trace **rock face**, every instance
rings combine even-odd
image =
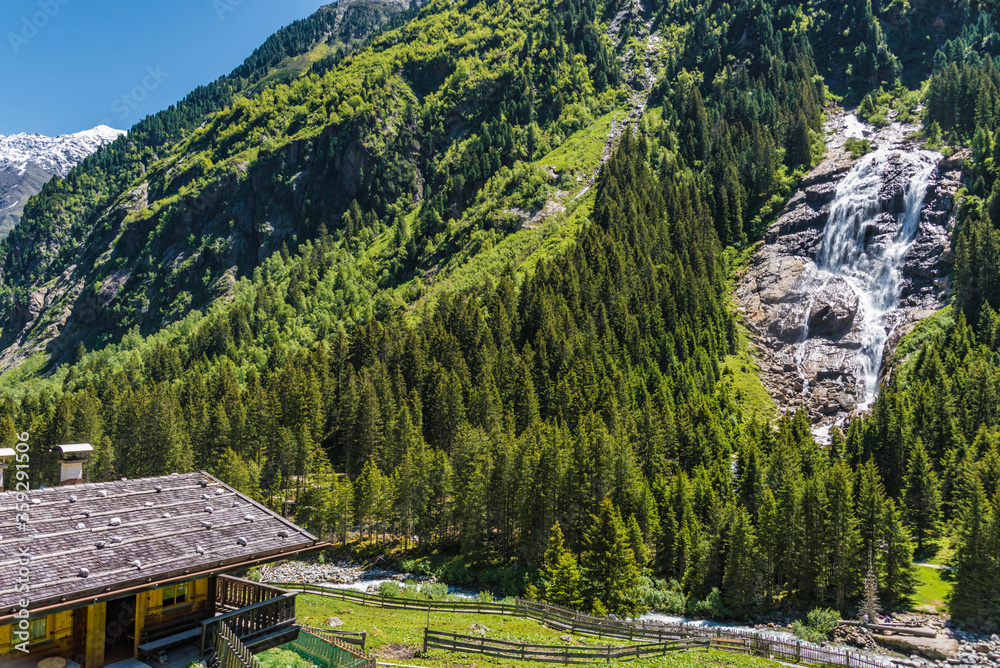
[[[950,234],[955,225],[954,195],[962,183],[954,164],[907,145],[904,139],[913,129],[895,124],[880,133],[868,128],[865,134],[880,151],[854,161],[843,147],[843,117],[831,113],[826,132],[831,136],[828,157],[802,180],[800,188],[768,231],[748,270],[739,278],[736,299],[762,355],[762,378],[780,408],[788,412],[805,407],[818,427],[840,423],[867,405],[884,371],[878,367],[886,349],[893,352],[899,339],[914,322],[938,309],[949,287],[947,275],[951,261]]]

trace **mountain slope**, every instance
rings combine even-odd
[[[200,93],[91,160],[96,185],[54,183],[36,201],[2,257],[2,278],[11,309],[4,320],[4,364],[19,367],[0,378],[0,443],[30,425],[32,480],[50,480],[54,442],[89,441],[97,446],[89,473],[96,480],[206,467],[326,537],[352,532],[420,538],[420,549],[447,551],[500,574],[490,586],[521,594],[545,556],[557,522],[569,552],[558,560],[585,573],[578,592],[532,590],[623,615],[651,606],[708,616],[855,604],[870,567],[884,602],[903,605],[912,586],[913,529],[939,517],[940,507],[920,508],[911,490],[934,487],[937,467],[947,522],[963,519],[971,502],[991,519],[961,567],[980,564],[997,583],[996,536],[997,444],[996,297],[998,254],[995,136],[976,117],[996,125],[998,74],[988,53],[955,48],[929,86],[928,140],[970,140],[974,150],[956,280],[963,303],[981,324],[983,347],[961,318],[928,331],[907,392],[887,391],[846,437],[834,431],[830,448],[817,447],[805,412],[759,423],[741,395],[752,374],[729,298],[730,278],[822,152],[826,90],[812,52],[820,14],[780,0],[735,2],[536,0],[435,0],[346,55],[324,59],[289,84],[262,81],[288,56],[260,54],[259,85],[239,83],[245,95]],[[852,2],[834,29],[852,54],[880,27],[881,8]],[[892,63],[876,39],[871,71],[858,73],[873,118],[904,110],[870,78]],[[593,549],[598,514],[620,548],[610,566]],[[629,574],[626,592],[599,573],[612,565]],[[322,45],[312,36],[296,41],[304,58]]]
[[[112,142],[126,132],[99,125],[91,130],[55,137],[24,133],[8,136],[0,136],[0,241],[18,223],[28,199],[41,191],[43,185],[54,175],[65,177],[74,166],[106,144]]]

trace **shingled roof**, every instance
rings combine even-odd
[[[0,493],[0,620],[17,610],[18,593],[19,550],[26,546],[30,554],[29,610],[101,596],[132,587],[151,586],[160,581],[288,553],[315,545],[317,538],[206,473],[193,473],[151,478],[76,485],[34,490],[30,494],[30,521],[27,532],[17,527],[14,492]]]

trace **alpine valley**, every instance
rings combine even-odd
[[[837,620],[891,611],[938,631],[934,648],[843,626],[836,637],[872,649],[892,645],[902,660],[1000,665],[1000,510],[1000,8],[972,0],[852,0],[801,4],[782,0],[453,0],[342,0],[275,33],[237,69],[123,134],[102,127],[80,136],[81,151],[31,149],[32,137],[0,138],[0,187],[33,194],[0,250],[0,448],[30,431],[32,481],[52,483],[55,443],[93,443],[88,475],[97,481],[204,469],[357,556],[384,556],[403,569],[603,615],[635,617],[648,612],[795,624],[801,638],[832,640]]]

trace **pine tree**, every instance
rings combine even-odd
[[[996,538],[991,535],[991,525],[996,525],[995,512],[987,498],[981,484],[976,481],[961,518],[955,560],[955,583],[949,610],[954,618],[963,623],[976,624],[986,620],[991,613],[989,601],[995,598],[1000,582],[997,570],[997,552],[991,553],[991,547],[995,547]]]
[[[738,611],[747,609],[757,602],[758,586],[760,571],[756,533],[749,514],[742,506],[731,507],[729,525],[727,529],[728,540],[725,569],[723,581],[723,592],[727,607],[731,610]]]
[[[540,573],[542,584],[541,596],[549,602],[574,609],[581,609],[584,603],[583,585],[580,570],[575,557],[565,545],[564,538],[560,525],[556,523],[553,527],[548,550],[546,551]]]
[[[941,502],[940,487],[937,476],[922,440],[918,438],[912,450],[907,468],[903,493],[903,504],[907,521],[912,528],[917,542],[917,549],[922,550],[925,542],[937,529]]]
[[[602,607],[610,613],[627,617],[636,617],[644,611],[644,607],[638,599],[640,584],[640,571],[635,562],[635,555],[629,543],[628,533],[620,514],[609,499],[604,499],[599,506],[597,515],[591,515],[590,528],[586,531],[584,541],[585,551],[582,556],[581,562],[589,600],[596,612]]]
[[[916,581],[913,563],[913,547],[910,537],[902,523],[901,513],[892,499],[887,499],[883,508],[881,546],[879,562],[882,587],[889,600],[895,601],[915,592]]]

